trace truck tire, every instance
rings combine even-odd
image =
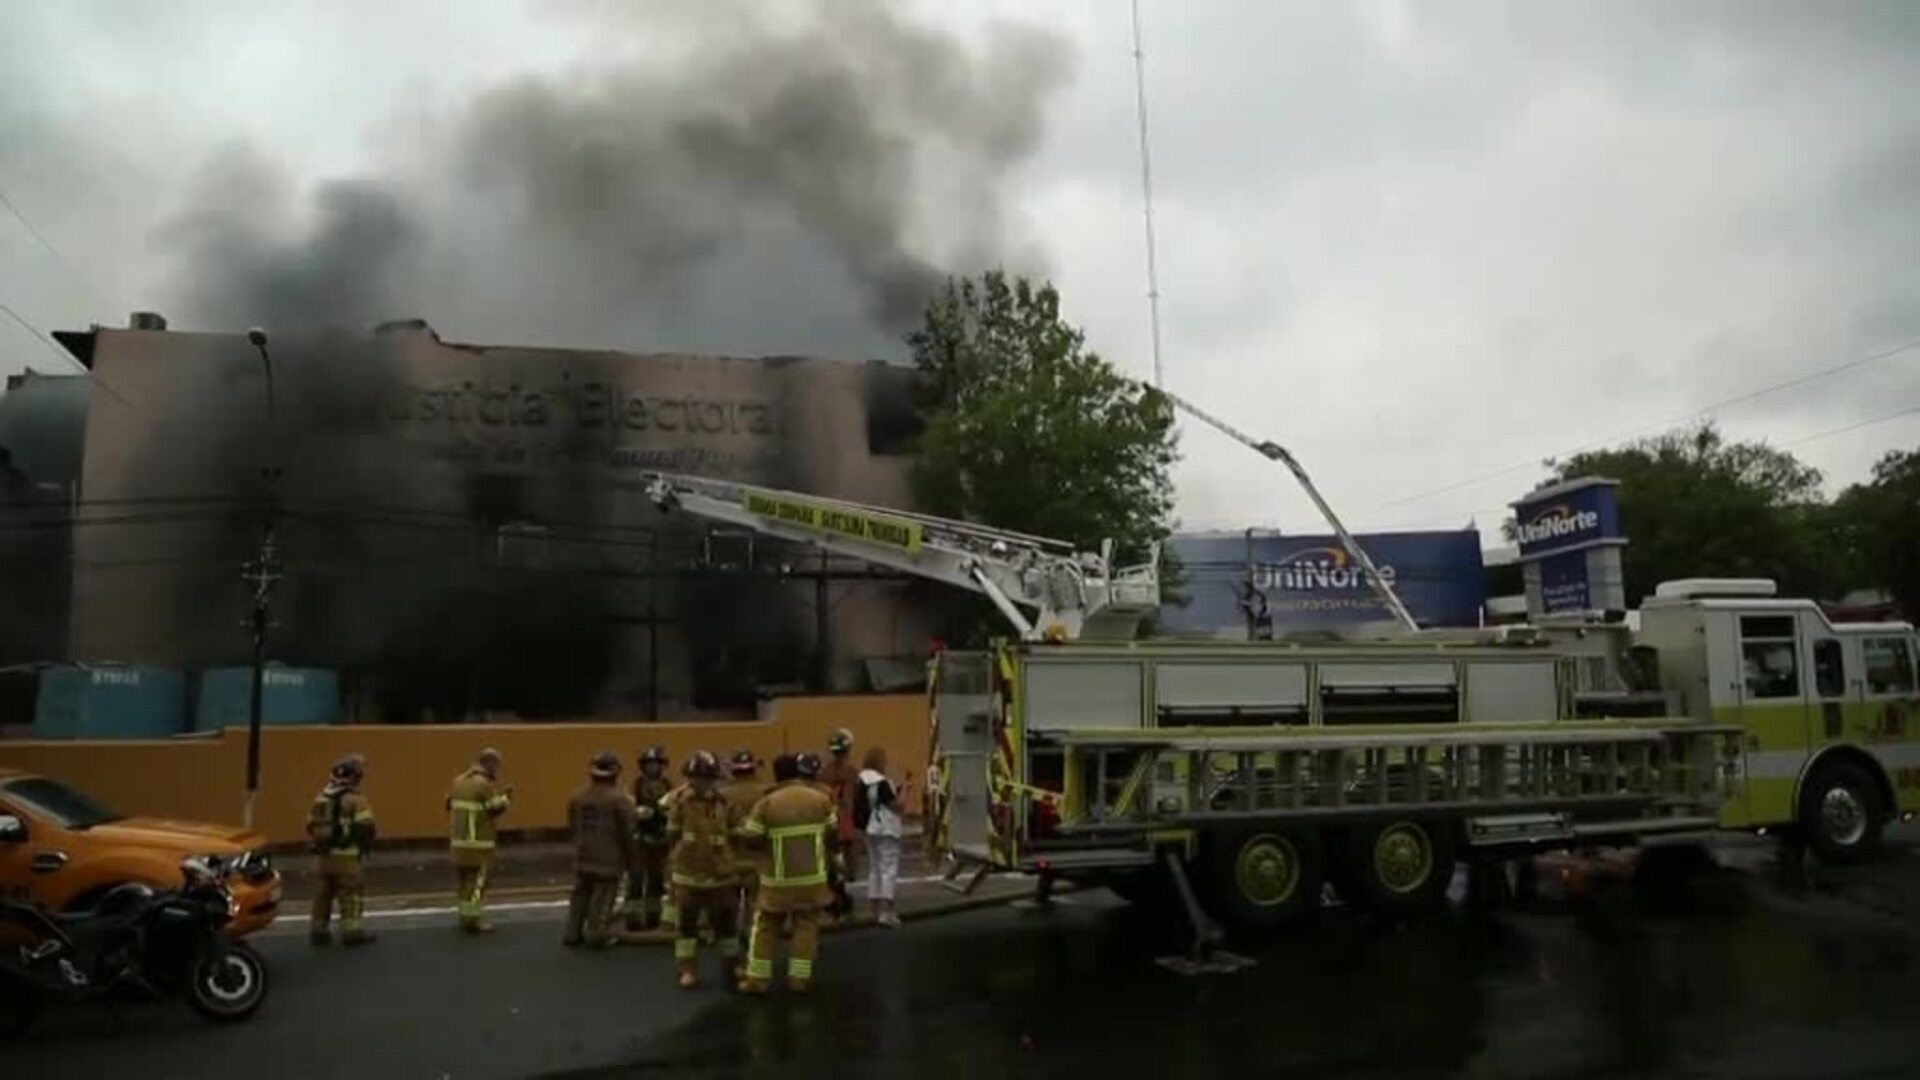
[[[1887,815],[1874,779],[1857,763],[1845,760],[1831,760],[1818,765],[1801,790],[1797,818],[1807,844],[1822,861],[1829,864],[1850,864],[1865,860],[1876,853]]]
[[[1443,908],[1452,878],[1457,838],[1450,823],[1420,819],[1401,819],[1354,827],[1348,834],[1344,852],[1344,875],[1349,884],[1349,900],[1376,913],[1399,917],[1422,914]]]
[[[1243,929],[1266,929],[1304,921],[1319,910],[1324,879],[1322,852],[1318,834],[1307,830],[1265,827],[1252,827],[1221,832],[1209,845],[1203,899],[1215,915],[1231,926]]]

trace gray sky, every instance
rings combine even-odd
[[[60,256],[0,209],[0,299],[42,330],[122,320],[133,307],[157,307],[188,325],[294,320],[320,302],[361,317],[424,314],[452,338],[640,348],[887,353],[899,301],[930,274],[997,263],[1051,273],[1096,347],[1133,374],[1149,370],[1130,29],[1122,0],[903,5],[764,3],[465,2],[41,2],[0,5],[0,187]],[[1909,3],[1354,3],[1144,0],[1168,384],[1297,453],[1356,526],[1491,528],[1548,455],[1678,422],[1710,406],[1920,338],[1920,6]],[[1920,347],[1716,411],[1729,433],[1787,446],[1839,483],[1857,480],[1884,450],[1920,444],[1920,412],[1831,434],[1920,404]],[[1207,430],[1188,427],[1179,482],[1185,526],[1318,526],[1283,474]],[[0,315],[0,370],[59,367],[43,346]],[[328,263],[374,270],[326,277]]]

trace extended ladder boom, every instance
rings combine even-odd
[[[784,540],[812,545],[876,565],[985,594],[1026,640],[1066,637],[1129,640],[1160,603],[1156,550],[1144,565],[1113,570],[1110,543],[1099,553],[1077,553],[1065,542],[971,523],[696,476],[650,472],[643,477],[648,498],[663,512],[682,511]]]
[[[1278,461],[1291,471],[1309,497],[1335,532],[1344,549],[1366,573],[1367,579],[1382,602],[1407,631],[1418,631],[1418,625],[1372,559],[1353,537],[1310,479],[1304,468],[1288,450],[1273,441],[1257,439],[1184,399],[1162,388],[1150,387],[1152,391],[1161,395],[1178,408],[1271,460]]]

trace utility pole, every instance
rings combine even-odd
[[[271,623],[272,589],[281,576],[275,537],[278,512],[277,490],[281,470],[270,449],[263,455],[261,474],[266,490],[263,502],[261,540],[257,555],[245,565],[242,577],[252,588],[252,609],[249,621],[252,647],[245,799],[243,811],[243,826],[253,828],[259,784],[264,677],[267,636]],[[268,448],[276,446],[275,429],[277,424],[272,367],[265,330],[249,329],[247,338],[261,356],[265,380]]]
[[[267,637],[271,622],[271,599],[273,587],[281,577],[274,535],[274,511],[270,499],[264,517],[261,543],[256,557],[246,564],[242,577],[252,588],[252,609],[249,621],[252,647],[246,775],[246,797],[242,824],[253,828],[259,783],[264,677]]]

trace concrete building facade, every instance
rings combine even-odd
[[[644,717],[749,707],[757,688],[858,689],[873,659],[913,656],[928,639],[901,582],[660,514],[642,496],[640,474],[650,470],[696,473],[893,506],[910,506],[907,453],[915,430],[912,371],[896,365],[787,357],[735,358],[465,345],[444,341],[420,321],[266,342],[265,355],[242,333],[176,333],[150,317],[136,326],[56,335],[93,373],[73,534],[67,659],[207,668],[245,660],[249,590],[239,577],[270,521],[284,574],[274,591],[273,658],[341,671],[353,713],[364,720],[459,719],[482,715]]]

